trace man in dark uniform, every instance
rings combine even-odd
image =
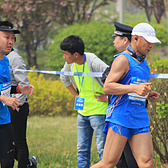
[[[133,27],[131,27],[127,25],[122,24],[118,22],[114,22],[114,25],[116,29],[113,34],[112,37],[114,37],[114,42],[113,40],[114,46],[119,52],[121,52],[125,51],[128,45],[131,41],[131,35]],[[117,165],[115,166],[118,168],[138,168],[138,166],[135,160],[133,155],[129,144],[128,141],[127,142],[121,157]],[[103,74],[102,81],[105,82],[105,78],[106,78],[111,68],[111,66],[106,69],[106,70]],[[110,105],[110,101],[111,95],[108,95],[108,100]],[[116,55],[115,54],[114,59],[118,56]]]
[[[127,25],[122,24],[118,22],[114,22],[114,25],[116,29],[114,32],[114,33],[111,37],[115,38],[114,39],[113,44],[114,42],[114,47],[120,52],[121,52],[125,50],[126,50],[126,48],[131,41],[131,33],[133,28]],[[104,83],[109,72],[111,68],[111,64],[104,72],[102,76],[102,82]],[[115,58],[115,57],[119,54],[113,56],[113,61]]]
[[[120,23],[115,21],[114,24],[114,25],[116,29],[114,32],[114,35],[113,33],[112,37],[119,36],[127,37],[129,40],[130,42],[131,40],[131,34],[133,27]]]

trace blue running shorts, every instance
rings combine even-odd
[[[117,124],[109,122],[106,122],[103,132],[107,134],[109,126],[110,127],[111,127],[113,131],[120,135],[127,137],[129,139],[134,135],[140,133],[146,133],[150,132],[150,127],[148,126],[149,127],[144,127],[136,129],[127,128]]]

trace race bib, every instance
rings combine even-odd
[[[74,110],[83,110],[84,108],[84,103],[85,99],[84,98],[76,97],[75,99],[75,103]]]
[[[145,102],[148,95],[144,96],[141,96],[135,93],[128,93],[128,99],[135,101],[140,101]],[[130,84],[131,85],[137,85],[141,83],[146,83],[147,81],[148,80],[144,80],[136,77],[132,77]]]
[[[7,83],[0,84],[0,89],[1,95],[3,95],[7,97],[10,97],[11,86],[11,82],[7,82]],[[4,103],[1,104],[6,105]]]

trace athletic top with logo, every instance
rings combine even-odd
[[[133,129],[145,127],[149,126],[149,119],[147,111],[145,107],[146,101],[146,97],[139,96],[138,94],[134,93],[128,93],[130,94],[117,95],[113,95],[111,98],[111,103],[108,107],[107,110],[106,118],[106,122],[111,122],[129,128],[133,128]],[[138,62],[126,52],[122,52],[124,53],[120,53],[120,55],[125,55],[128,60],[129,64],[129,70],[125,77],[121,80],[118,81],[118,83],[126,85],[133,85],[131,84],[137,85],[141,83],[147,83],[149,79],[150,71],[146,61],[145,60],[142,62]]]
[[[0,87],[1,95],[3,95],[9,97],[10,97],[11,84],[9,68],[9,61],[7,57],[5,56],[3,60],[0,60]],[[10,123],[11,119],[10,118],[10,113],[8,109],[7,105],[6,105],[2,102],[0,102],[0,125],[2,125]]]

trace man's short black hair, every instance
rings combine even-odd
[[[85,48],[83,40],[78,36],[76,35],[71,35],[67,37],[61,42],[60,46],[61,50],[67,51],[71,53],[71,54],[75,54],[73,53],[77,52],[81,55],[85,54],[84,53],[84,50]]]

